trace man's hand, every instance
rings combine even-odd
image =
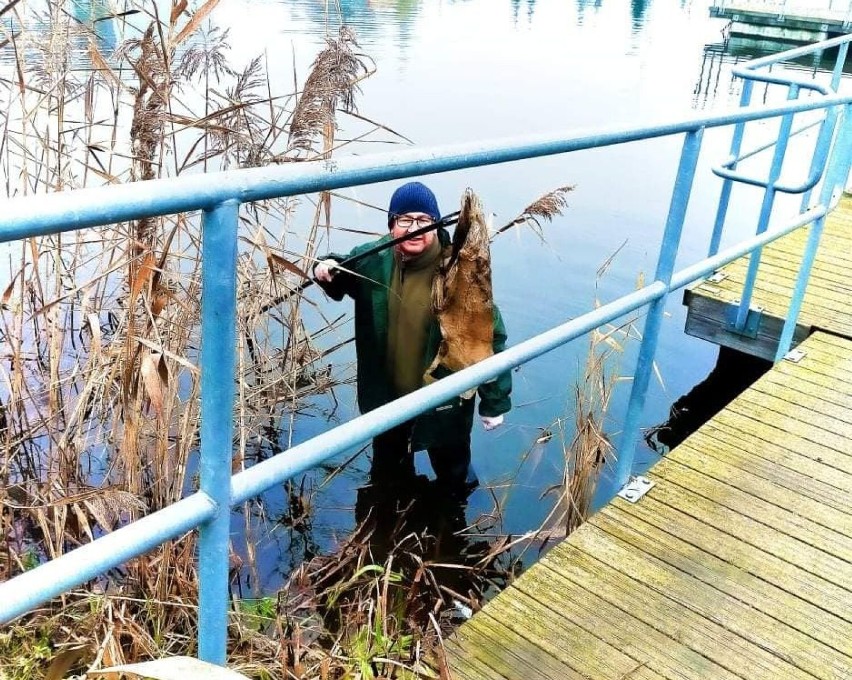
[[[490,431],[495,429],[503,424],[504,420],[504,416],[502,415],[492,417],[486,416],[481,416],[480,415],[483,427],[486,431]]]
[[[333,259],[327,259],[317,263],[314,267],[314,278],[319,282],[326,283],[330,283],[337,272],[336,268],[339,263]]]

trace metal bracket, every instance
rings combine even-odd
[[[728,274],[723,271],[715,271],[711,276],[707,277],[706,281],[713,283],[719,283],[728,278]]]
[[[657,483],[643,476],[631,476],[628,482],[616,495],[632,503],[637,502]]]
[[[729,332],[753,339],[757,337],[758,330],[762,319],[763,307],[757,307],[749,308],[744,327],[739,329],[736,325],[736,321],[739,309],[740,300],[736,299],[728,303],[724,311],[725,319],[725,329]]]
[[[790,361],[794,363],[798,363],[806,356],[806,352],[798,348],[794,348],[789,351],[784,357],[785,360]]]

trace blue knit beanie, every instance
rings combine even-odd
[[[391,198],[388,213],[388,226],[391,227],[394,220],[397,216],[412,212],[419,212],[427,214],[437,221],[440,217],[440,212],[435,194],[426,186],[419,182],[410,182],[396,189]]]

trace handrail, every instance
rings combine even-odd
[[[780,179],[788,142],[793,135],[804,131],[808,127],[792,132],[793,112],[783,116],[777,138],[771,145],[764,145],[762,149],[775,148],[767,178],[757,178],[738,171],[736,167],[740,161],[755,154],[755,150],[740,153],[745,122],[737,123],[732,140],[730,156],[722,165],[711,170],[724,180],[708,252],[711,257],[718,249],[726,218],[733,182],[738,182],[764,189],[763,201],[755,232],[759,234],[768,228],[775,198],[778,192],[803,194],[800,211],[807,209],[811,192],[824,174],[830,140],[834,134],[837,121],[837,109],[826,108],[814,146],[814,152],[806,179],[798,184],[781,183]],[[754,82],[781,85],[788,87],[788,100],[796,100],[803,88],[825,95],[837,91],[852,34],[823,41],[815,45],[803,46],[753,60],[733,69],[733,74],[745,80],[741,95],[741,106],[749,105]],[[766,70],[778,63],[829,49],[838,48],[829,88],[790,74],[773,74]],[[761,250],[757,249],[751,255],[744,285],[733,327],[733,332],[743,332],[746,326],[761,258]],[[786,353],[792,340],[793,306],[790,307],[776,357],[780,358]]]
[[[583,131],[572,130],[556,133],[528,135],[339,159],[243,169],[73,190],[41,195],[37,197],[38,210],[33,209],[34,197],[18,197],[5,201],[0,216],[0,242],[117,223],[123,221],[197,210],[208,210],[229,199],[243,203],[501,163],[615,145],[802,112],[811,111],[848,103],[850,95],[833,95],[819,99],[791,102],[780,105],[747,107],[710,114],[700,114],[643,126],[621,126]]]
[[[167,540],[200,525],[199,657],[224,664],[226,647],[228,527],[230,508],[358,443],[617,318],[648,305],[648,310],[619,451],[616,483],[626,483],[631,471],[640,418],[668,294],[726,263],[805,225],[812,224],[811,241],[817,240],[833,194],[847,177],[852,161],[852,95],[824,95],[817,99],[686,118],[657,125],[587,132],[516,137],[508,139],[323,162],[256,168],[8,200],[0,214],[0,241],[97,226],[120,221],[202,209],[202,260],[203,278],[201,372],[202,376],[201,491],[0,585],[0,623],[7,622],[43,602]],[[231,477],[232,417],[234,394],[235,275],[238,208],[241,203],[613,145],[683,133],[684,143],[653,283],[514,346],[486,360],[337,427]],[[842,133],[826,157],[827,169],[818,205],[787,222],[781,229],[759,234],[724,252],[714,254],[678,272],[673,271],[704,129],[822,109],[842,109]],[[808,255],[800,280],[807,281]],[[819,141],[828,146],[830,137]]]

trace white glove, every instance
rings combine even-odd
[[[314,267],[314,278],[319,282],[330,283],[336,273],[337,261],[333,259],[327,259],[317,263]]]
[[[492,417],[486,416],[480,416],[484,430],[489,431],[493,430],[502,425],[504,421],[504,417],[502,414],[497,416]]]

